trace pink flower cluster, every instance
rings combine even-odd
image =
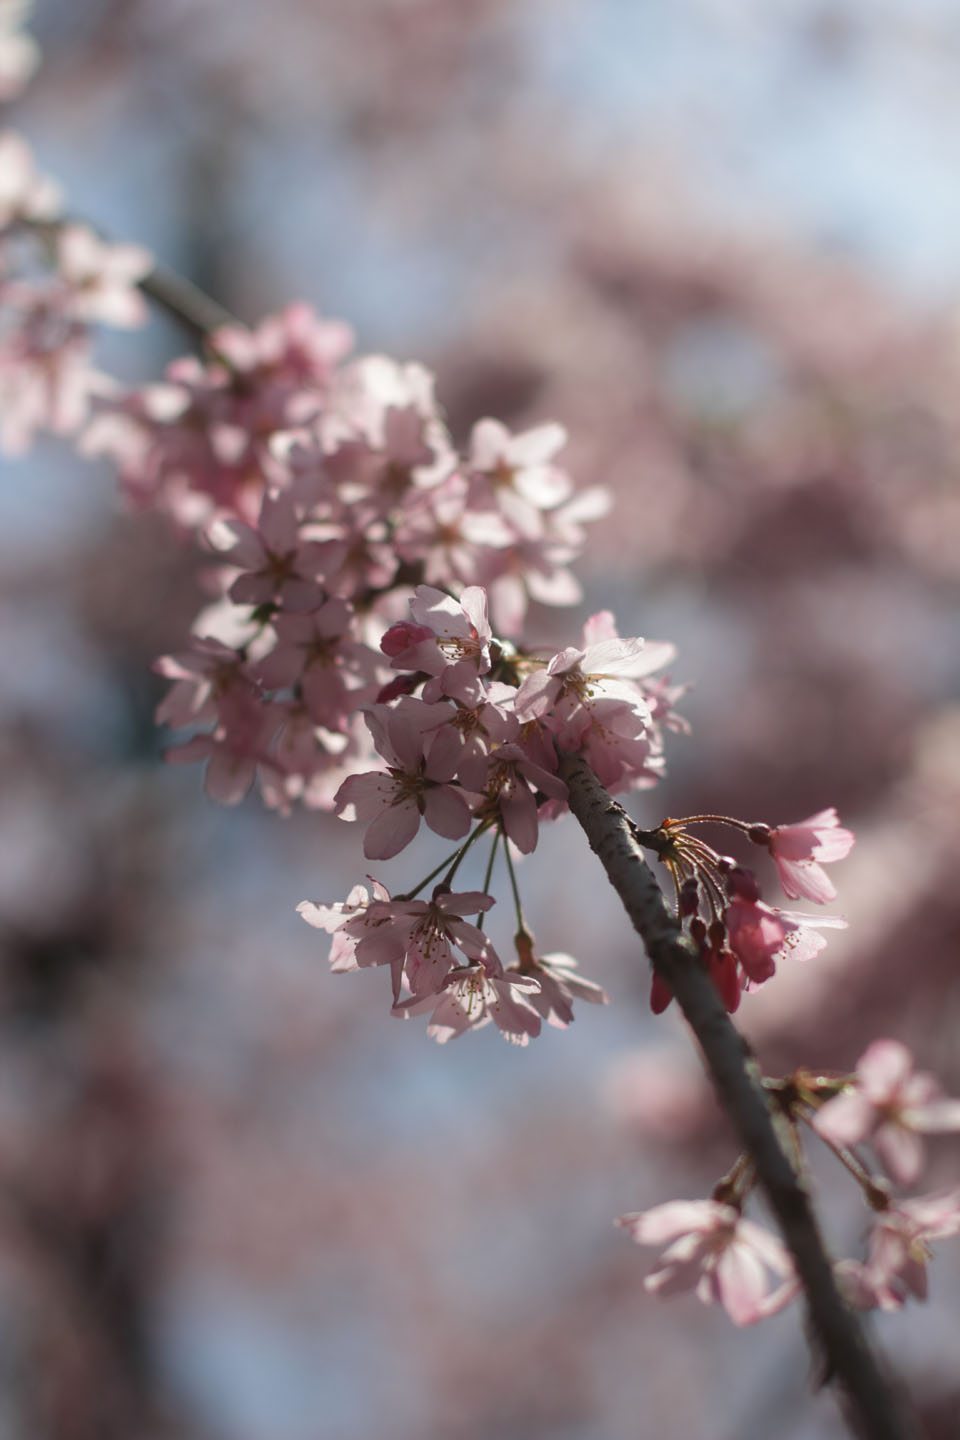
[[[848,1148],[869,1139],[876,1156],[894,1181],[907,1186],[916,1182],[923,1170],[925,1155],[921,1135],[960,1131],[960,1100],[945,1097],[937,1079],[927,1072],[915,1072],[913,1057],[907,1047],[894,1039],[877,1039],[862,1054],[850,1082],[818,1110],[813,1123],[820,1136],[833,1146]]]
[[[934,1076],[914,1070],[913,1056],[905,1045],[889,1038],[874,1041],[860,1058],[854,1074],[838,1082],[799,1071],[779,1089],[799,1142],[796,1121],[805,1121],[835,1150],[861,1185],[874,1216],[865,1261],[845,1258],[834,1265],[838,1283],[849,1302],[860,1309],[899,1309],[909,1298],[926,1299],[930,1241],[960,1234],[960,1190],[893,1201],[887,1184],[873,1176],[849,1149],[867,1139],[895,1182],[910,1184],[919,1178],[924,1160],[920,1134],[960,1130],[960,1100],[946,1099]],[[638,1244],[668,1244],[659,1266],[645,1279],[646,1288],[663,1297],[692,1289],[704,1304],[717,1299],[737,1325],[751,1324],[776,1312],[799,1292],[789,1255],[780,1241],[741,1216],[743,1203],[752,1185],[752,1171],[744,1155],[708,1201],[674,1201],[619,1219]]]
[[[28,146],[15,132],[0,133],[0,448],[11,454],[27,449],[37,431],[45,428],[59,434],[77,434],[89,414],[93,397],[108,391],[113,383],[92,365],[92,328],[98,324],[130,329],[147,320],[146,304],[135,286],[152,268],[152,258],[141,246],[106,244],[84,225],[61,220],[57,187],[36,172]]]
[[[501,748],[498,794],[524,849],[535,842],[536,807],[530,808],[531,765],[556,770],[552,747],[545,767],[536,741],[550,697],[527,687],[524,714],[511,701],[534,661],[507,680],[464,652],[455,671],[441,657],[463,642],[477,605],[490,645],[489,606],[504,637],[518,635],[530,600],[557,605],[577,601],[581,591],[568,566],[584,544],[584,523],[606,508],[603,491],[576,493],[556,458],[565,432],[550,424],[513,436],[495,420],[479,421],[463,454],[456,453],[425,368],[377,356],[351,360],[352,334],[342,323],[320,320],[306,305],[294,305],[250,331],[226,326],[209,336],[207,362],[187,357],[169,367],[164,383],[100,399],[80,441],[85,453],[111,455],[131,503],[164,511],[182,532],[195,535],[212,563],[206,576],[214,600],[197,618],[190,646],[156,665],[175,685],[158,716],[169,725],[210,727],[170,751],[172,761],[208,760],[206,790],[224,803],[236,803],[257,780],[267,803],[285,812],[296,802],[329,809],[342,782],[379,756],[395,769],[422,763],[430,825],[446,806],[439,833],[453,834],[467,810],[460,791],[485,789],[484,756]],[[575,714],[574,691],[591,683],[573,651],[542,663],[558,696],[562,689],[572,731],[591,728],[585,749],[624,753],[612,766],[632,774],[642,760],[650,783],[662,769],[658,720],[671,724],[671,693],[652,683],[642,704],[599,703],[608,680],[600,676],[591,705]],[[423,754],[412,757],[409,704],[392,720],[371,705],[395,706],[423,685],[422,702],[446,708],[418,711]],[[647,673],[662,663],[670,647],[647,647],[633,674]],[[375,829],[368,854],[396,853]],[[448,761],[456,762],[443,782],[459,788],[439,792],[433,784]],[[416,631],[437,622],[418,653]],[[547,790],[559,804],[563,794],[548,778]],[[383,829],[404,819],[396,809]],[[433,734],[447,718],[448,735]]]
[[[650,785],[659,772],[663,733],[646,690],[647,675],[669,658],[670,647],[617,637],[613,617],[604,612],[587,621],[581,646],[550,657],[525,656],[492,635],[484,588],[469,585],[458,600],[431,586],[420,585],[409,604],[410,619],[395,622],[383,635],[381,648],[402,683],[387,683],[380,692],[394,697],[364,706],[363,717],[382,768],[348,775],[333,798],[340,818],[365,823],[364,852],[368,859],[389,860],[413,840],[422,823],[442,837],[464,843],[451,859],[451,877],[467,848],[484,832],[527,855],[537,847],[540,819],[563,812],[567,788],[557,773],[561,749],[588,754],[614,790]],[[599,988],[575,976],[569,956],[534,957],[531,939],[518,913],[517,966],[507,973],[487,940],[475,951],[460,943],[469,965],[455,965],[446,950],[439,950],[424,990],[424,964],[393,956],[395,1013],[417,1013],[433,1005],[430,1033],[442,1039],[493,1020],[512,1037],[538,1034],[542,1017],[559,1026],[570,1022],[573,996],[598,1001],[605,998]],[[387,962],[380,942],[396,935],[398,922],[382,896],[361,916],[344,919],[346,936],[358,938],[356,965]],[[305,905],[301,913],[325,929],[336,907]],[[377,925],[377,944],[368,943],[370,925]],[[491,896],[472,897],[485,910]],[[401,979],[411,994],[400,999]]]
[[[779,1239],[743,1216],[737,1207],[713,1200],[688,1201],[678,1200],[618,1218],[638,1245],[667,1245],[658,1265],[645,1279],[645,1288],[662,1299],[691,1290],[704,1305],[718,1301],[735,1325],[749,1325],[774,1315],[801,1292],[790,1255]],[[930,1241],[960,1234],[960,1190],[892,1203],[877,1216],[868,1243],[867,1262],[844,1259],[834,1265],[837,1280],[848,1301],[859,1309],[898,1309],[911,1297],[925,1301],[928,1291],[927,1267]]]
[[[785,894],[792,900],[804,896],[819,904],[836,897],[836,891],[821,864],[845,858],[854,844],[854,834],[840,826],[836,810],[831,808],[799,823],[772,828],[717,816],[665,821],[660,828],[660,858],[669,869],[676,886],[678,909],[729,1013],[737,1010],[743,990],[753,989],[772,977],[781,959],[808,960],[827,944],[819,930],[846,927],[844,918],[830,915],[818,916],[775,908],[765,903],[754,872],[717,853],[702,840],[688,833],[688,826],[699,823],[722,823],[737,829],[772,853]],[[658,1014],[670,1004],[672,996],[664,981],[654,976],[650,1006]]]
[[[402,1018],[427,1012],[430,1016],[427,1033],[440,1043],[493,1022],[508,1041],[524,1046],[540,1032],[542,1017],[562,1027],[571,1021],[573,996],[601,1003],[608,998],[600,988],[573,975],[576,961],[564,954],[534,958],[532,936],[517,937],[520,962],[506,970],[486,934],[462,917],[488,912],[495,899],[484,892],[454,893],[438,885],[430,901],[391,898],[383,884],[371,879],[372,893],[356,885],[345,902],[327,905],[302,902],[297,909],[308,923],[332,934],[331,968],[339,973],[382,964],[390,968],[393,987],[393,1014]]]

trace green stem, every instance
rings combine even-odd
[[[448,873],[444,876],[444,883],[447,887],[451,886],[455,874],[471,846],[483,834],[488,830],[492,822],[488,820],[481,823],[469,837],[454,857]]]
[[[490,852],[483,882],[483,892],[488,894],[496,853],[501,836],[501,830],[498,825]],[[482,911],[476,924],[478,929],[483,930],[486,913]]]
[[[518,926],[518,932],[526,934],[527,932],[523,916],[521,900],[513,863],[509,848],[509,843],[505,836],[504,841],[504,850],[511,887],[513,894]]]
[[[884,1184],[874,1177],[851,1149],[835,1144],[817,1131],[807,1110],[798,1105],[796,1112],[799,1118],[808,1126],[836,1157],[859,1183],[871,1208],[875,1210],[889,1209],[890,1195]]]
[[[432,870],[424,878],[414,889],[397,896],[397,900],[413,900],[425,886],[440,873],[452,866],[449,871],[448,880],[452,877],[468,848],[488,826],[488,821],[468,838],[466,842]]]

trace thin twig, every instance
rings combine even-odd
[[[225,308],[189,280],[165,266],[157,264],[139,283],[139,287],[147,297],[166,311],[195,337],[204,341],[210,333],[223,326],[239,327],[243,324]]]
[[[864,1440],[915,1440],[919,1433],[898,1393],[869,1346],[860,1317],[842,1301],[806,1188],[790,1162],[785,1118],[769,1102],[756,1061],[726,1013],[693,945],[686,939],[632,833],[629,819],[579,756],[563,755],[559,771],[569,787],[569,804],[643,942],[655,972],[666,983],[695,1034],[722,1105],[740,1135],[793,1259],[806,1295],[811,1327],[822,1351],[826,1377],[841,1386],[851,1429]]]

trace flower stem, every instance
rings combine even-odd
[[[488,894],[496,853],[502,832],[499,825],[494,836],[483,880],[483,892]],[[487,912],[481,912],[477,922],[477,928],[482,931]]]
[[[510,882],[513,894],[518,927],[518,931],[527,932],[523,916],[521,900],[513,863],[509,848],[509,843],[505,838],[504,843],[504,850]]]

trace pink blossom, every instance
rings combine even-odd
[[[374,707],[364,715],[379,754],[389,762],[389,770],[350,776],[339,789],[335,801],[336,813],[346,820],[371,821],[364,840],[364,854],[371,859],[387,859],[400,852],[416,835],[422,817],[431,829],[449,839],[461,839],[470,828],[471,814],[466,794],[452,783],[461,750],[457,738],[449,734],[431,734],[450,714],[446,704],[430,705],[409,696],[394,708]]]
[[[241,653],[211,637],[193,637],[193,650],[176,655],[160,657],[151,668],[174,682],[170,690],[155,712],[156,723],[177,727],[206,723],[217,718],[217,703],[220,696],[233,686],[247,686],[243,671],[244,660]]]
[[[389,919],[389,911],[384,908],[390,901],[389,890],[370,876],[372,891],[370,896],[363,885],[355,885],[345,901],[331,904],[303,901],[296,906],[297,911],[307,923],[316,928],[322,929],[333,936],[330,957],[331,969],[336,972],[353,971],[365,964],[389,963],[393,956],[376,955],[367,948],[362,959],[357,954],[358,947],[374,928],[384,925]]]
[[[814,1119],[815,1128],[828,1142],[847,1147],[869,1138],[877,1155],[893,1179],[902,1184],[913,1184],[923,1169],[924,1149],[920,1134],[960,1130],[960,1100],[946,1099],[934,1076],[913,1070],[914,1059],[907,1047],[892,1038],[873,1041],[857,1062],[853,1086],[824,1104]]]
[[[667,1244],[659,1266],[645,1278],[645,1289],[663,1297],[693,1289],[701,1303],[719,1302],[736,1325],[750,1325],[782,1309],[799,1290],[789,1253],[778,1239],[742,1216],[734,1207],[711,1200],[666,1202],[647,1211],[621,1216],[618,1221],[638,1244],[653,1245]],[[771,1288],[771,1275],[781,1281]]]
[[[228,596],[237,604],[259,605],[276,602],[283,611],[301,612],[315,608],[325,598],[318,582],[326,555],[322,546],[302,540],[293,501],[286,492],[276,495],[264,494],[256,529],[235,518],[218,519],[209,526],[208,538],[224,563],[244,571],[231,585]]]
[[[252,691],[236,687],[226,692],[218,703],[218,723],[212,734],[196,736],[182,745],[168,750],[165,757],[169,763],[189,763],[204,759],[208,761],[204,784],[209,797],[224,805],[234,805],[243,800],[253,783],[260,765],[271,766],[269,747],[285,715],[283,706],[267,704]]]
[[[489,755],[487,777],[483,788],[487,803],[477,812],[481,817],[491,813],[498,814],[504,832],[523,854],[530,854],[536,847],[538,836],[538,805],[534,792],[556,802],[566,802],[567,786],[560,778],[533,762],[518,744],[508,743],[499,746]]]
[[[431,586],[420,585],[409,603],[413,624],[401,622],[387,631],[381,643],[395,669],[418,671],[435,678],[435,683],[424,690],[424,699],[434,701],[448,696],[469,705],[478,703],[483,696],[478,677],[490,671],[492,634],[487,615],[486,593],[480,586],[466,586],[458,600]]]
[[[463,916],[488,910],[494,903],[494,898],[480,891],[455,894],[438,887],[430,900],[394,900],[376,916],[383,923],[357,947],[357,960],[360,965],[389,963],[395,966],[394,1001],[398,1000],[400,975],[405,978],[414,1000],[433,999],[444,987],[448,974],[461,963],[454,957],[451,946],[459,948],[470,961],[484,964],[495,970],[500,966],[488,937],[478,927],[463,920]]]
[[[19,27],[23,24],[32,0],[0,0],[0,100],[10,100],[19,93],[36,68],[39,61],[39,51],[32,37],[21,32]]]
[[[488,682],[483,690],[484,699],[472,706],[459,701],[450,711],[448,722],[441,728],[455,738],[460,750],[455,772],[461,783],[472,792],[482,792],[486,786],[492,755],[505,744],[520,739],[520,725],[510,707],[516,689],[500,682]]]
[[[835,886],[822,868],[822,863],[829,863],[845,858],[852,848],[855,840],[853,833],[841,827],[836,809],[830,807],[801,822],[771,829],[767,843],[776,864],[781,885],[787,897],[794,900],[804,897],[818,903],[824,903],[837,897]]]
[[[865,1264],[848,1260],[837,1265],[838,1278],[849,1299],[860,1308],[900,1309],[911,1296],[922,1301],[928,1297],[927,1261],[931,1258],[930,1241],[960,1234],[960,1189],[949,1192],[904,1200],[879,1213],[869,1241],[868,1259]]]
[[[484,582],[492,562],[491,553],[513,544],[513,532],[500,515],[492,511],[472,511],[468,504],[468,483],[462,475],[454,473],[433,489],[410,493],[396,531],[395,546],[400,557],[409,564],[422,563],[424,578],[432,586],[468,586]]]
[[[343,498],[352,503],[363,495],[381,515],[407,503],[419,491],[432,488],[453,471],[456,458],[434,397],[434,378],[424,366],[414,363],[401,364],[381,354],[362,358],[340,373],[333,398],[336,419],[327,425],[327,447],[334,452],[334,472],[337,468],[336,451],[340,442],[347,442],[348,466],[340,475],[340,483],[348,485]]]
[[[736,955],[750,984],[759,985],[775,974],[776,962],[789,954],[795,960],[805,961],[822,950],[827,942],[817,931],[826,928],[846,928],[847,921],[840,916],[814,916],[796,912],[779,910],[762,902],[755,878],[750,871],[735,865],[727,874],[727,884],[730,896],[723,918],[730,950]]]
[[[516,974],[534,977],[539,983],[539,991],[530,995],[529,1002],[550,1025],[556,1028],[565,1028],[574,1020],[573,999],[579,999],[595,1004],[609,1004],[609,995],[602,987],[576,974],[577,962],[575,958],[562,952],[552,952],[543,956],[535,956],[532,935],[520,933],[515,941],[520,963],[509,968],[506,973],[510,977]]]
[[[541,1021],[531,1002],[539,987],[537,980],[479,964],[450,971],[439,1001],[434,995],[425,999],[401,1002],[394,1007],[393,1014],[403,1017],[421,1013],[428,1009],[432,1011],[426,1034],[442,1044],[468,1031],[481,1028],[493,1021],[504,1037],[512,1043],[523,1046],[540,1033]]]
[[[336,731],[341,730],[348,716],[374,697],[377,677],[377,657],[371,649],[354,638],[352,609],[345,601],[333,598],[309,614],[279,615],[271,623],[277,637],[276,646],[254,667],[257,678],[270,689],[284,688],[299,683],[306,706],[315,723]]]
[[[19,220],[51,220],[58,214],[61,202],[60,192],[55,183],[37,172],[30,147],[16,131],[0,131],[0,230]],[[2,79],[0,79],[0,98],[2,98]]]
[[[513,436],[499,421],[487,418],[476,423],[472,431],[467,466],[471,481],[470,502],[475,509],[498,509],[520,535],[539,536],[542,530],[541,511],[553,508],[569,498],[573,487],[568,473],[550,463],[555,454],[566,442],[566,431],[558,424],[545,424]]]
[[[101,240],[85,226],[71,222],[61,227],[57,235],[57,259],[59,276],[66,288],[64,307],[70,318],[83,323],[99,323],[121,328],[133,328],[145,323],[148,316],[146,303],[136,284],[153,269],[153,258],[145,248],[130,244],[112,244]]]
[[[514,708],[522,721],[551,715],[562,747],[570,750],[594,720],[588,707],[594,701],[616,701],[633,720],[625,722],[635,738],[651,720],[649,705],[635,681],[666,664],[675,652],[672,646],[656,643],[649,645],[641,638],[625,639],[617,636],[611,612],[601,612],[585,622],[582,648],[569,647],[553,656],[545,666],[530,673],[519,686]],[[604,726],[611,727],[613,710],[608,710]]]
[[[64,310],[64,292],[59,286],[19,286],[16,321],[0,339],[0,449],[14,455],[28,449],[37,430],[45,429],[59,435],[71,435],[79,429],[88,415],[92,397],[103,392],[109,383],[91,364],[91,345],[85,328],[69,319]]]

